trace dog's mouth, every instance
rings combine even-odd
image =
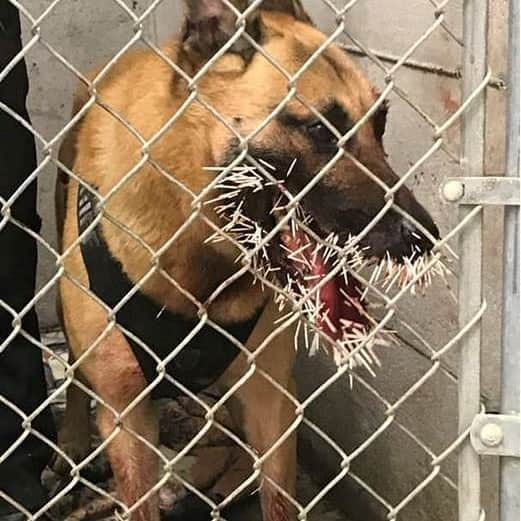
[[[338,267],[335,262],[334,250],[324,242],[318,242],[303,230],[288,227],[279,234],[275,242],[276,246],[268,249],[271,261],[279,266],[277,276],[286,293],[299,297],[308,316],[328,337],[335,341],[347,339],[357,331],[361,333],[370,328],[370,318],[367,312],[363,295],[363,286],[351,273],[348,268],[355,260],[346,256],[346,266]]]
[[[223,221],[222,232],[213,234],[207,241],[218,242],[230,238],[243,250],[237,260],[248,265],[256,280],[276,287],[275,298],[281,312],[290,308],[281,318],[291,320],[296,313],[299,317],[299,331],[303,325],[305,344],[313,354],[321,347],[332,352],[338,366],[347,364],[350,369],[364,365],[373,375],[372,364],[380,365],[373,348],[377,345],[388,345],[392,339],[392,332],[384,328],[368,311],[367,295],[371,285],[383,282],[386,292],[394,286],[403,287],[410,283],[412,291],[418,286],[424,288],[430,284],[433,273],[445,274],[441,260],[428,269],[428,256],[415,251],[409,258],[397,262],[388,254],[382,258],[366,257],[355,236],[342,241],[335,233],[325,234],[311,216],[304,211],[301,206],[290,205],[280,182],[273,179],[269,181],[253,167],[245,165],[231,170],[217,185],[220,194],[208,202]],[[364,268],[373,266],[368,282],[359,272]],[[224,168],[210,169],[221,172]]]

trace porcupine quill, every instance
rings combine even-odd
[[[257,167],[247,164],[242,164],[229,169],[215,187],[219,195],[205,203],[214,205],[215,212],[226,222],[221,231],[230,236],[248,250],[257,249],[257,254],[252,257],[250,267],[255,280],[270,280],[280,286],[280,281],[273,276],[281,268],[271,266],[265,238],[268,232],[243,213],[244,203],[239,197],[246,190],[257,192],[269,186],[282,185],[284,181],[270,181]],[[414,251],[410,257],[405,257],[402,264],[395,262],[389,254],[378,262],[373,262],[373,270],[359,301],[343,293],[346,303],[357,308],[358,312],[372,325],[378,325],[361,304],[372,285],[381,285],[386,293],[394,287],[403,288],[418,277],[415,283],[411,285],[410,292],[414,295],[417,287],[423,292],[432,282],[434,276],[439,276],[445,281],[449,271],[438,254],[428,254],[419,256]],[[276,320],[276,325],[287,320],[297,312],[300,316],[294,338],[296,350],[300,345],[301,329],[305,347],[312,356],[322,347],[327,353],[331,351],[323,342],[318,324],[323,321],[334,331],[334,326],[320,304],[319,291],[305,288],[301,281],[295,280],[286,272],[286,284],[273,296],[281,314],[289,303],[293,305],[291,310]],[[341,341],[331,342],[333,358],[338,367],[347,364],[349,371],[361,366],[374,376],[373,365],[381,365],[374,351],[375,346],[391,344],[393,331],[382,330],[370,338],[370,332],[365,324],[352,323],[342,323],[343,335]],[[350,271],[363,269],[371,263],[364,255],[364,249],[354,243],[354,237],[349,237],[344,248],[338,247],[339,237],[332,233],[315,246],[315,256],[321,251],[325,262],[332,262],[335,267],[341,264],[340,271],[347,284]],[[295,213],[287,225],[293,235],[312,222],[312,218],[304,213],[303,207],[297,206]],[[310,261],[302,254],[310,245],[304,245],[296,251],[286,249],[288,256],[293,262],[306,264]],[[282,191],[271,212],[283,212],[285,208],[284,201],[286,197]],[[227,239],[216,232],[206,242],[219,242]],[[263,160],[258,160],[268,171],[275,172],[275,167]],[[287,179],[293,171],[296,163],[295,158],[283,178]],[[222,173],[226,167],[208,167],[208,171]],[[346,254],[338,256],[341,249]],[[304,279],[309,283],[311,275]],[[299,288],[300,296],[294,289]],[[244,257],[241,253],[237,261]]]

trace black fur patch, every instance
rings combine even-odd
[[[117,323],[145,344],[160,360],[164,359],[183,342],[185,341],[198,325],[199,320],[190,320],[161,307],[141,291],[137,291],[121,308],[116,314]],[[194,393],[198,392],[208,387],[220,377],[239,353],[238,347],[209,325],[205,325],[197,333],[183,348],[166,367],[166,373]],[[121,265],[111,254],[98,224],[81,242],[81,250],[89,278],[89,286],[92,292],[108,306],[113,309],[135,286],[124,272]],[[97,200],[83,185],[78,192],[78,223],[80,235],[92,223],[97,214]],[[126,333],[127,339],[148,383],[154,381],[158,376],[156,360],[137,342]],[[250,335],[260,315],[259,310],[251,320],[226,327],[227,332],[240,342],[244,344]],[[165,377],[151,392],[152,398],[174,397],[184,393]]]

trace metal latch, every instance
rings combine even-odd
[[[520,179],[517,177],[500,177],[484,176],[482,177],[467,177],[447,178],[441,189],[442,194],[445,200],[449,202],[457,203],[461,205],[520,205]]]
[[[476,452],[481,455],[520,457],[520,416],[513,414],[509,415],[495,414],[478,414],[474,419],[471,426],[470,435],[471,443]]]

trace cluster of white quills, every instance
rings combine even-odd
[[[378,323],[361,304],[372,286],[386,293],[410,285],[409,291],[414,295],[418,288],[423,292],[432,282],[434,277],[439,276],[445,280],[449,271],[445,266],[439,254],[427,254],[413,253],[401,263],[396,263],[388,253],[385,258],[376,260],[364,255],[364,248],[359,246],[357,237],[351,237],[343,244],[339,244],[338,235],[331,234],[314,245],[305,244],[297,250],[293,251],[280,244],[287,254],[287,258],[295,263],[309,264],[309,258],[320,253],[324,261],[331,266],[331,270],[342,275],[347,285],[348,278],[371,269],[369,277],[358,279],[364,281],[365,290],[359,290],[360,298],[356,300],[343,292],[343,296],[371,326],[344,321],[342,339],[334,341],[321,331],[319,323],[329,321],[319,298],[319,280],[313,289],[303,285],[317,275],[310,275],[302,280],[295,280],[289,273],[285,273],[286,284],[281,288],[280,277],[273,276],[281,269],[271,264],[267,249],[267,236],[270,232],[244,214],[244,201],[241,197],[246,190],[255,193],[271,186],[283,187],[285,181],[292,173],[296,163],[296,159],[283,177],[277,176],[270,179],[257,166],[241,164],[227,170],[215,186],[218,196],[207,201],[224,222],[222,229],[209,237],[206,242],[219,242],[231,239],[241,245],[245,252],[239,255],[237,262],[246,262],[254,277],[254,283],[268,280],[280,288],[274,297],[280,312],[291,309],[276,321],[276,325],[292,319],[295,314],[299,315],[295,336],[295,350],[303,343],[311,356],[322,349],[331,354],[338,367],[348,366],[350,382],[352,382],[351,370],[363,366],[374,376],[374,366],[380,366],[380,362],[375,353],[375,346],[387,346],[395,340],[392,330],[381,328],[376,331]],[[272,210],[279,232],[290,232],[295,236],[298,230],[306,232],[313,220],[297,205],[292,212],[287,210],[287,197],[282,190]],[[265,171],[274,174],[277,169],[264,161],[258,160]],[[222,167],[210,167],[206,169],[221,175],[226,169]]]

